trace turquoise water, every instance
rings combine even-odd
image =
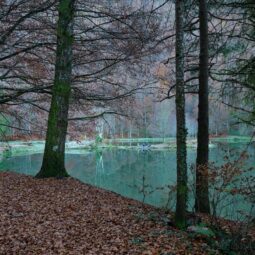
[[[174,185],[176,181],[176,159],[175,150],[165,150],[141,151],[134,149],[118,149],[106,149],[99,151],[84,151],[78,154],[66,154],[66,166],[70,175],[84,182],[109,190],[113,191],[122,195],[160,207],[165,207],[174,209],[175,201],[174,193],[170,193],[169,185]],[[230,144],[218,143],[216,147],[210,149],[210,160],[219,165],[224,162],[224,157],[228,156],[228,160],[234,160],[242,151],[247,149],[249,156],[243,167],[247,168],[251,166],[255,166],[255,145],[248,146],[245,144]],[[42,153],[37,153],[29,155],[8,157],[3,158],[0,162],[0,170],[9,170],[30,175],[35,175],[40,168],[42,157]],[[251,204],[247,203],[241,197],[233,197],[229,195],[227,199],[225,199],[217,210],[217,214],[229,218],[236,218],[240,217],[239,209],[249,214],[252,206]],[[188,162],[189,168],[195,161],[196,149],[188,149]],[[189,209],[192,210],[194,199],[191,191],[189,202]],[[190,172],[189,177],[191,183],[192,181],[192,175]],[[230,204],[225,207],[229,202]]]

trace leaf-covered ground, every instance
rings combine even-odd
[[[192,238],[188,233],[175,229],[167,224],[168,215],[160,210],[110,192],[84,184],[72,178],[62,179],[34,179],[33,177],[6,172],[0,174],[0,254],[30,255],[41,254],[72,254],[76,255],[83,254],[103,254],[142,254],[147,255],[194,254],[221,254],[215,251],[210,250],[209,246],[201,240]]]

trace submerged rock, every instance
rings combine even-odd
[[[187,229],[188,232],[193,233],[199,236],[204,237],[215,237],[215,235],[213,231],[209,228],[204,226],[199,226],[191,225],[193,226],[189,226]]]

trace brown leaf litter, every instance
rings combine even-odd
[[[121,196],[114,193],[84,184],[74,178],[59,179],[36,179],[32,177],[3,171],[0,175],[0,254],[30,255],[43,254],[47,255],[56,254],[84,254],[89,255],[120,254],[165,255],[192,254],[220,254],[215,251],[211,253],[210,248],[201,240],[192,240],[186,232],[178,230],[168,225],[163,219],[169,217],[164,211]]]

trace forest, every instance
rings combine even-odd
[[[202,254],[251,255],[255,252],[255,0],[18,0],[0,0],[0,254],[98,254],[185,255]]]

